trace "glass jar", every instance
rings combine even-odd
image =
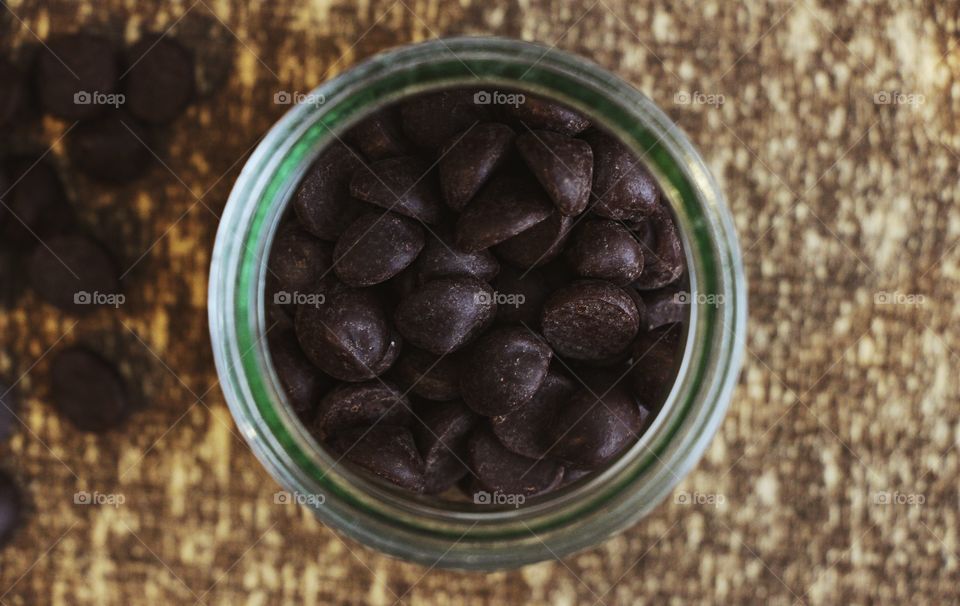
[[[628,527],[650,512],[700,459],[720,423],[731,398],[743,355],[747,305],[741,257],[731,218],[719,188],[687,137],[646,97],[619,78],[583,58],[521,41],[491,38],[458,38],[430,41],[375,56],[317,88],[304,103],[293,107],[271,130],[247,162],[233,190],[219,227],[210,274],[209,315],[213,348],[222,387],[238,427],[261,462],[288,492],[315,512],[323,523],[387,554],[433,566],[483,570],[510,568],[583,550]],[[522,91],[550,97],[581,111],[641,154],[672,207],[685,248],[692,302],[679,375],[658,415],[639,441],[601,473],[518,508],[443,502],[411,494],[351,473],[320,448],[289,407],[270,361],[265,334],[270,325],[265,310],[266,259],[282,215],[307,169],[325,146],[369,113],[409,95],[455,86]]]

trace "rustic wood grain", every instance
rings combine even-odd
[[[111,245],[127,267],[128,304],[78,321],[27,297],[14,309],[0,313],[0,375],[21,378],[24,426],[0,452],[0,464],[20,478],[30,497],[28,524],[0,556],[0,602],[7,604],[280,604],[423,604],[846,603],[954,603],[960,600],[957,473],[960,430],[957,315],[960,280],[960,85],[959,2],[875,2],[565,1],[389,0],[372,2],[281,0],[273,2],[99,0],[95,2],[14,1],[0,8],[0,48],[21,51],[53,33],[89,28],[131,41],[140,31],[213,27],[218,44],[234,61],[227,87],[190,108],[157,151],[162,160],[143,181],[110,190],[69,172],[59,143],[53,147],[83,221]],[[641,524],[602,546],[564,560],[488,575],[436,571],[389,559],[334,534],[301,509],[273,505],[275,486],[237,435],[216,382],[207,332],[205,298],[210,253],[219,215],[247,151],[286,108],[271,103],[276,90],[304,91],[383,48],[438,36],[489,33],[539,41],[584,54],[625,77],[658,102],[696,141],[728,195],[745,250],[751,309],[746,366],[730,412],[706,457],[678,490],[723,498],[719,506],[666,502]],[[80,435],[51,412],[45,378],[51,351],[83,340],[117,356],[145,406],[124,431],[103,437]],[[68,125],[47,118],[33,136],[21,132],[10,145],[47,147]],[[120,507],[83,507],[72,502],[79,489],[125,496]],[[877,104],[874,96],[883,91],[924,96],[920,104]],[[921,295],[917,304],[877,304],[877,293]],[[723,104],[681,103],[697,94],[722,96]],[[895,504],[877,503],[888,492]]]

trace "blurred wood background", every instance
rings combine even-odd
[[[18,477],[29,497],[27,524],[0,555],[0,604],[384,604],[901,603],[952,603],[960,600],[957,472],[960,435],[957,314],[960,279],[960,3],[682,0],[364,1],[109,0],[40,2],[19,0],[0,6],[0,50],[16,55],[54,33],[92,29],[129,42],[148,30],[198,38],[204,51],[233,63],[226,87],[194,104],[155,151],[161,159],[145,179],[110,189],[69,171],[58,138],[68,124],[48,118],[15,143],[53,149],[80,215],[128,267],[126,305],[80,319],[66,316],[28,296],[0,317],[0,375],[19,381],[24,422],[8,445],[0,445],[0,465]],[[239,438],[215,380],[205,310],[208,263],[220,212],[247,153],[287,107],[272,103],[275,92],[307,90],[379,50],[439,36],[490,33],[542,42],[585,55],[631,81],[664,108],[698,145],[729,197],[741,238],[749,280],[751,315],[746,363],[731,411],[706,457],[676,493],[710,495],[723,502],[706,506],[671,498],[642,523],[604,545],[566,559],[488,575],[429,570],[385,557],[337,536],[299,508],[274,504],[275,485]],[[80,434],[51,412],[46,379],[51,351],[81,341],[115,355],[146,406],[124,430],[101,437]],[[124,496],[119,507],[74,505],[73,495],[82,490]]]

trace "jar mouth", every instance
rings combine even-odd
[[[454,38],[421,43],[373,57],[314,90],[310,96],[324,103],[296,106],[275,125],[248,160],[232,192],[219,229],[211,267],[209,315],[218,373],[234,418],[255,454],[287,491],[324,497],[310,501],[317,516],[334,528],[390,554],[442,567],[489,569],[510,567],[563,555],[590,546],[636,521],[659,503],[701,457],[729,403],[743,354],[746,319],[745,281],[735,233],[722,194],[687,138],[651,101],[617,77],[585,59],[534,44],[495,38]],[[402,98],[431,90],[461,86],[501,88],[546,96],[570,106],[619,137],[643,158],[672,208],[684,246],[693,302],[698,293],[715,294],[715,306],[691,304],[683,356],[676,380],[659,413],[637,442],[605,469],[572,486],[531,501],[520,508],[440,502],[372,481],[335,463],[291,411],[270,360],[264,337],[271,327],[265,313],[266,260],[283,213],[305,171],[324,148],[363,117]]]

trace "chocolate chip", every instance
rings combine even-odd
[[[12,159],[7,162],[9,193],[5,187],[0,193],[4,205],[0,205],[0,237],[3,247],[19,251],[27,251],[38,245],[40,241],[69,230],[74,224],[76,218],[56,169],[49,161],[28,156]]]
[[[553,201],[560,213],[567,216],[579,215],[586,209],[589,202],[593,173],[593,151],[587,142],[549,131],[530,131],[518,137],[517,145],[527,165]]]
[[[544,129],[570,136],[574,136],[589,128],[590,124],[589,120],[574,110],[559,104],[534,95],[525,95],[524,102],[513,106],[505,106],[508,113],[531,129]]]
[[[564,216],[557,212],[553,212],[547,219],[513,237],[506,240],[496,246],[495,251],[502,259],[520,268],[527,269],[541,266],[548,263],[557,257],[563,250],[571,231],[574,221],[572,217]]]
[[[351,150],[339,142],[333,144],[318,157],[299,186],[293,204],[297,216],[305,228],[315,236],[324,240],[336,241],[349,224],[362,212],[364,206],[350,197],[350,180],[353,173],[363,165],[360,158]]]
[[[426,283],[402,300],[396,311],[395,317],[397,327],[403,337],[416,346],[438,355],[449,353],[463,347],[481,332],[494,318],[496,311],[493,292],[489,285],[474,278],[461,277],[439,279]]]
[[[81,346],[75,346],[64,350],[55,356],[51,366],[51,393],[53,404],[64,417],[80,430],[101,433],[119,426],[127,419],[133,409],[122,378],[113,364],[98,354]]]
[[[553,460],[536,460],[512,452],[503,446],[488,427],[481,426],[470,437],[467,448],[467,462],[476,477],[477,487],[491,493],[498,493],[506,498],[519,496],[528,497],[548,492],[558,487],[562,480],[564,468]],[[483,503],[485,499],[474,493],[474,502]]]
[[[678,360],[681,349],[683,329],[682,324],[671,324],[640,333],[633,345],[633,363],[630,373],[631,385],[634,393],[641,401],[651,406],[659,405],[667,395],[676,377]]]
[[[442,192],[447,205],[457,211],[461,211],[503,162],[506,157],[514,138],[514,131],[505,125],[496,123],[484,123],[473,126],[468,130],[455,136],[444,150],[439,163],[439,174]]]
[[[27,88],[22,74],[18,68],[4,58],[0,58],[0,126],[11,123],[20,112],[27,100]]]
[[[342,385],[329,392],[320,402],[310,430],[320,439],[324,440],[342,434],[346,429],[376,425],[408,426],[412,418],[409,400],[395,387],[378,379],[362,383]]]
[[[366,118],[354,127],[345,135],[345,139],[356,148],[367,158],[374,161],[409,154],[409,147],[402,134],[398,119],[397,112],[392,109],[388,109],[376,113]]]
[[[471,431],[480,418],[460,402],[447,402],[440,404],[432,404],[419,415],[419,420],[414,425],[414,437],[424,461],[425,494],[435,494],[445,491],[470,472],[466,464],[466,444]]]
[[[638,437],[644,421],[638,404],[623,387],[615,387],[605,392],[601,392],[581,387],[566,403],[557,414],[551,437],[555,444],[549,454],[573,465],[590,468],[599,466],[609,462]]]
[[[424,463],[418,452],[411,432],[408,428],[386,425],[377,425],[369,428],[354,428],[336,436],[329,443],[332,449],[346,460],[398,486],[416,492],[424,491]]]
[[[6,441],[16,430],[21,423],[18,419],[19,409],[19,399],[17,391],[5,382],[0,382],[0,442]]]
[[[7,472],[0,470],[0,548],[8,544],[22,521],[23,513],[23,498],[20,488],[14,480]]]
[[[464,209],[456,224],[456,242],[458,247],[466,251],[478,251],[493,246],[527,230],[548,218],[553,210],[552,205],[546,195],[532,179],[509,174],[495,176]]]
[[[403,156],[377,161],[367,167],[360,167],[354,174],[350,183],[350,192],[352,196],[375,205],[429,224],[438,223],[441,217],[442,208],[434,178],[430,171],[430,165],[419,158],[412,156]]]
[[[151,124],[164,124],[172,121],[179,116],[188,105],[194,94],[195,78],[194,61],[191,52],[173,38],[153,34],[143,37],[125,52],[127,71],[121,81],[126,97],[126,109],[135,117]]]
[[[645,259],[645,266],[643,271],[634,283],[634,287],[643,290],[657,289],[674,282],[682,275],[685,265],[682,243],[668,211],[661,207],[638,223],[637,230],[640,235]]]
[[[391,370],[397,382],[417,395],[431,401],[448,401],[458,398],[460,393],[459,384],[460,360],[457,353],[439,356],[414,347],[406,347]]]
[[[635,303],[625,291],[607,282],[592,280],[583,280],[571,284],[553,293],[544,305],[542,320],[543,334],[559,355],[580,360],[603,360],[617,355],[627,349],[639,330],[639,314]]]
[[[105,109],[105,104],[95,103],[94,94],[107,95],[115,93],[119,74],[117,54],[111,42],[100,36],[80,33],[54,37],[48,40],[39,52],[36,65],[36,89],[41,103],[47,111],[59,117],[71,120],[90,118],[99,114]]]
[[[461,379],[461,392],[465,403],[478,413],[488,416],[501,415],[517,409],[531,400],[545,379],[552,354],[550,348],[544,340],[523,327],[506,327],[496,329],[483,336],[468,353]]]
[[[77,313],[85,313],[103,305],[119,305],[121,290],[118,267],[108,251],[96,241],[83,235],[76,234],[52,237],[36,248],[31,257],[29,267],[32,289],[45,301],[65,311]]]
[[[587,221],[580,225],[567,252],[567,259],[576,274],[583,277],[602,279],[621,286],[631,283],[640,276],[644,266],[644,255],[641,245],[627,228],[616,221],[601,219]]]
[[[422,148],[434,150],[449,142],[454,136],[464,131],[475,123],[484,120],[487,116],[484,106],[474,103],[474,92],[464,90],[446,90],[441,92],[423,94],[403,102],[400,107],[401,116],[404,131],[409,139]]]
[[[368,286],[381,283],[398,274],[416,259],[424,245],[424,233],[419,224],[408,218],[388,212],[370,212],[360,216],[343,233],[334,250],[334,266],[337,276],[346,283],[353,286]]]
[[[269,261],[269,271],[278,279],[280,287],[295,292],[306,292],[321,286],[321,282],[331,271],[333,264],[333,250],[330,244],[318,239],[308,232],[298,223],[293,222],[280,227],[273,246]]]
[[[333,385],[333,380],[318,369],[308,360],[299,345],[292,327],[276,327],[267,335],[273,366],[295,413],[303,420],[312,419],[319,399]]]
[[[153,144],[152,137],[134,118],[122,112],[112,112],[104,116],[82,122],[67,134],[67,150],[72,164],[89,176],[102,181],[117,183],[129,182],[141,176],[147,169],[155,157],[150,149]]]
[[[576,389],[575,383],[557,370],[550,368],[543,382],[530,401],[513,411],[504,415],[496,416],[491,419],[492,430],[501,443],[512,452],[533,458],[542,458],[546,456],[553,444],[550,438],[550,432],[559,410],[573,394]]]
[[[685,321],[688,315],[689,294],[684,292],[678,288],[667,287],[643,293],[643,300],[645,304],[644,326],[647,331],[663,326]]]
[[[660,193],[656,183],[639,158],[623,143],[611,135],[598,131],[591,131],[585,136],[593,151],[594,163],[593,192],[596,197],[591,207],[596,214],[611,219],[624,220],[653,213],[658,206]]]
[[[199,97],[209,97],[222,89],[227,84],[233,69],[233,62],[236,55],[237,39],[229,28],[214,15],[194,12],[184,18],[171,30],[175,35],[177,41],[187,48],[194,61],[195,89]]]
[[[422,283],[439,278],[470,276],[483,281],[489,281],[494,279],[500,270],[500,266],[493,254],[486,250],[471,252],[465,252],[457,249],[449,236],[442,231],[428,234],[426,238],[426,244],[413,266],[416,271],[417,280]]]
[[[323,302],[315,305],[307,304],[299,305],[296,313],[295,324],[298,340],[305,354],[310,361],[332,377],[346,381],[357,382],[373,378],[382,367],[381,362],[388,353],[393,335],[380,302],[373,291],[343,288],[331,290],[325,293]]]

